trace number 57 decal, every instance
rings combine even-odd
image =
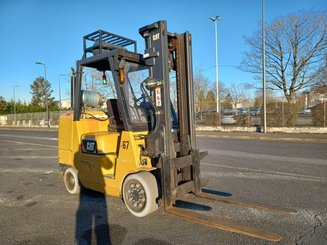
[[[129,141],[123,141],[121,147],[124,149],[128,149],[129,143]]]

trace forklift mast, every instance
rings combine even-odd
[[[160,152],[161,154],[171,156],[175,154],[171,148],[172,136],[171,111],[170,90],[171,86],[176,86],[177,94],[176,98],[177,102],[178,128],[177,133],[179,142],[178,147],[181,156],[187,155],[191,149],[195,149],[194,118],[193,86],[192,67],[191,40],[191,35],[187,32],[183,34],[171,34],[166,31],[166,21],[162,21],[140,28],[140,34],[145,38],[146,44],[145,54],[143,56],[147,65],[150,67],[150,77],[156,81],[157,85],[154,91],[153,97],[157,112],[156,116],[157,122],[157,130],[151,133],[148,138],[148,147],[151,152],[150,155]],[[169,73],[173,69],[176,73],[176,83],[175,85],[170,82]],[[158,132],[165,134],[165,137],[157,137]],[[153,145],[152,140],[158,142]]]
[[[178,197],[183,196],[189,192],[196,193],[200,191],[199,166],[199,161],[208,153],[204,152],[200,154],[196,148],[194,104],[193,99],[192,52],[191,46],[192,42],[191,35],[187,32],[182,34],[168,33],[166,21],[160,21],[153,24],[145,26],[139,29],[140,34],[145,38],[146,46],[144,57],[146,65],[150,66],[150,81],[154,84],[151,93],[156,109],[156,126],[154,131],[150,132],[146,139],[146,148],[144,153],[153,158],[159,157],[159,162],[158,166],[161,170],[161,179],[163,200],[165,208],[170,207]],[[172,129],[170,90],[171,86],[176,86],[177,94],[177,104],[178,128],[176,132]],[[170,69],[176,72],[176,84],[172,84],[169,77]]]

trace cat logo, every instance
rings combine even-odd
[[[158,34],[154,34],[153,37],[153,41],[159,40],[160,36],[160,33],[156,33]]]

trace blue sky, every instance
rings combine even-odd
[[[162,19],[167,21],[169,32],[179,32],[190,31],[193,37],[193,60],[194,68],[203,70],[204,75],[214,82],[215,78],[215,56],[214,23],[209,20],[210,16],[220,15],[223,19],[218,25],[219,55],[219,80],[226,84],[248,82],[252,81],[252,75],[238,70],[237,66],[241,63],[242,54],[247,48],[242,37],[251,35],[255,31],[260,29],[261,19],[261,0],[206,0],[198,1],[194,0],[135,1],[75,0],[0,0],[0,96],[4,96],[7,101],[13,98],[13,85],[19,85],[16,89],[16,98],[27,102],[31,100],[30,86],[36,77],[44,75],[43,67],[34,63],[40,61],[46,64],[48,80],[52,83],[53,95],[57,100],[59,96],[58,83],[61,78],[62,98],[68,98],[69,76],[60,76],[60,74],[69,74],[71,68],[82,55],[82,36],[100,28],[138,41],[138,52],[143,53],[144,49],[143,40],[137,30],[143,26]],[[278,17],[304,10],[327,11],[327,0],[265,0],[265,22],[269,23]]]

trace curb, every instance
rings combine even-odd
[[[0,129],[3,130],[9,130],[7,131],[16,130],[24,130],[41,131],[58,131],[58,127],[46,128],[48,127],[22,127],[6,126],[0,126]]]
[[[206,135],[198,134],[195,136],[203,138],[212,138],[231,139],[250,140],[254,140],[273,141],[277,141],[294,142],[313,143],[327,143],[327,139],[323,139],[305,138],[293,138],[295,137],[289,138],[281,138],[283,137],[276,138],[272,137],[256,136],[246,136],[220,135]]]
[[[267,127],[266,130],[267,133],[286,133],[299,134],[297,133],[306,134],[327,134],[327,127]],[[195,131],[202,132],[248,132],[246,133],[255,132],[260,132],[263,130],[259,127],[234,127],[214,126],[197,126]]]

